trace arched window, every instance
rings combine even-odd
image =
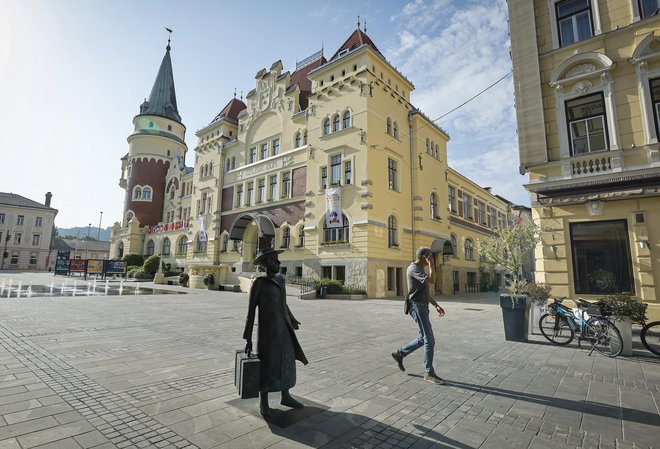
[[[325,118],[323,122],[323,134],[325,135],[329,135],[330,133],[330,120],[329,118]]]
[[[455,234],[451,234],[450,236],[452,245],[454,250],[453,258],[458,258],[458,251],[457,238]]]
[[[117,251],[117,257],[122,259],[124,251],[124,247],[123,242],[121,242],[118,244]]]
[[[137,186],[134,188],[133,197],[134,200],[138,200],[142,198],[142,191],[141,187]]]
[[[165,237],[162,244],[162,250],[161,254],[164,256],[168,256],[170,255],[170,251],[171,243],[169,239],[169,238]]]
[[[231,162],[230,158],[227,158],[226,161],[226,167],[225,171],[229,171],[230,170],[230,166]]]
[[[235,169],[236,165],[235,157],[234,155],[231,159],[231,169]]]
[[[134,213],[130,211],[127,214],[126,218],[127,222],[127,223],[131,221],[134,217]]]
[[[300,247],[304,247],[304,239],[305,235],[304,230],[304,226],[300,226],[298,233],[298,246]]]
[[[426,140],[426,153],[429,154],[430,154],[431,150],[430,149],[430,142],[428,138]]]
[[[209,162],[208,169],[208,175],[213,175],[213,162]]]
[[[206,251],[207,249],[207,240],[205,237],[202,241],[202,234],[198,233],[196,240],[196,251]]]
[[[172,200],[175,198],[176,191],[176,187],[173,183],[171,186],[170,184],[170,190],[169,195]]]
[[[465,255],[465,259],[469,260],[473,260],[474,258],[474,249],[473,242],[471,239],[467,238],[465,241],[465,249],[464,247]]]
[[[305,130],[303,136],[303,145],[307,145],[308,143],[308,134],[307,130]]]
[[[350,111],[345,111],[343,114],[343,128],[345,129],[350,127],[351,125],[350,115]]]
[[[37,263],[37,256],[36,254],[32,254],[30,255],[29,264],[32,265],[36,265]]]
[[[283,231],[282,240],[282,248],[289,248],[290,244],[291,235],[290,234],[290,229],[287,225],[287,227],[284,227]]]
[[[391,215],[388,219],[388,247],[398,247],[397,226],[397,221],[395,216]]]
[[[302,146],[301,145],[301,133],[299,132],[298,131],[295,135],[295,140],[294,138],[295,144],[294,142],[295,148]]]
[[[228,249],[228,242],[229,238],[228,235],[224,235],[222,241],[222,252],[226,253]]]
[[[17,252],[13,252],[11,256],[9,264],[14,265],[18,264],[19,258],[19,256]]]
[[[337,114],[333,116],[333,132],[336,132],[340,130],[340,118],[338,114]]]
[[[431,218],[434,219],[439,219],[440,217],[438,211],[438,201],[437,196],[433,191],[430,196],[430,210]]]
[[[392,131],[392,122],[389,116],[386,121],[386,133],[389,135],[391,135]]]
[[[398,123],[395,121],[394,120],[393,127],[393,137],[397,139],[399,138]]]
[[[150,256],[154,254],[155,244],[153,240],[149,240],[147,243],[145,255],[148,256]]]
[[[177,254],[184,255],[187,253],[188,249],[188,242],[187,235],[186,237],[185,235],[181,237],[179,241]]]
[[[435,149],[435,157],[438,158],[439,158],[439,146],[440,145],[436,144]]]
[[[142,199],[151,201],[152,195],[152,189],[149,187],[144,187],[142,191]]]
[[[327,221],[324,221],[323,229],[324,231],[324,243],[347,243],[349,240],[349,221],[343,213],[342,215],[342,227],[327,227]]]

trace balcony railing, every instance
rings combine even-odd
[[[563,176],[573,178],[578,177],[591,176],[614,172],[621,171],[622,167],[622,158],[618,152],[614,154],[608,152],[606,153],[596,153],[582,156],[574,157],[565,161],[562,167],[562,172]]]

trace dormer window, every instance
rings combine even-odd
[[[346,48],[348,49],[344,49],[339,52],[338,57],[342,57],[347,54],[349,53],[350,49]]]

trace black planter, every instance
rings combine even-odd
[[[505,337],[506,341],[518,341],[523,342],[527,341],[528,333],[528,328],[529,314],[531,303],[525,295],[500,295],[500,302],[503,318]]]

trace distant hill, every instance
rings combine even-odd
[[[83,227],[63,228],[57,227],[57,232],[59,237],[66,237],[84,239],[88,236],[88,226]],[[110,241],[111,233],[111,226],[106,228],[101,228],[99,241]],[[99,232],[98,227],[93,226],[89,228],[89,238],[97,239]]]

